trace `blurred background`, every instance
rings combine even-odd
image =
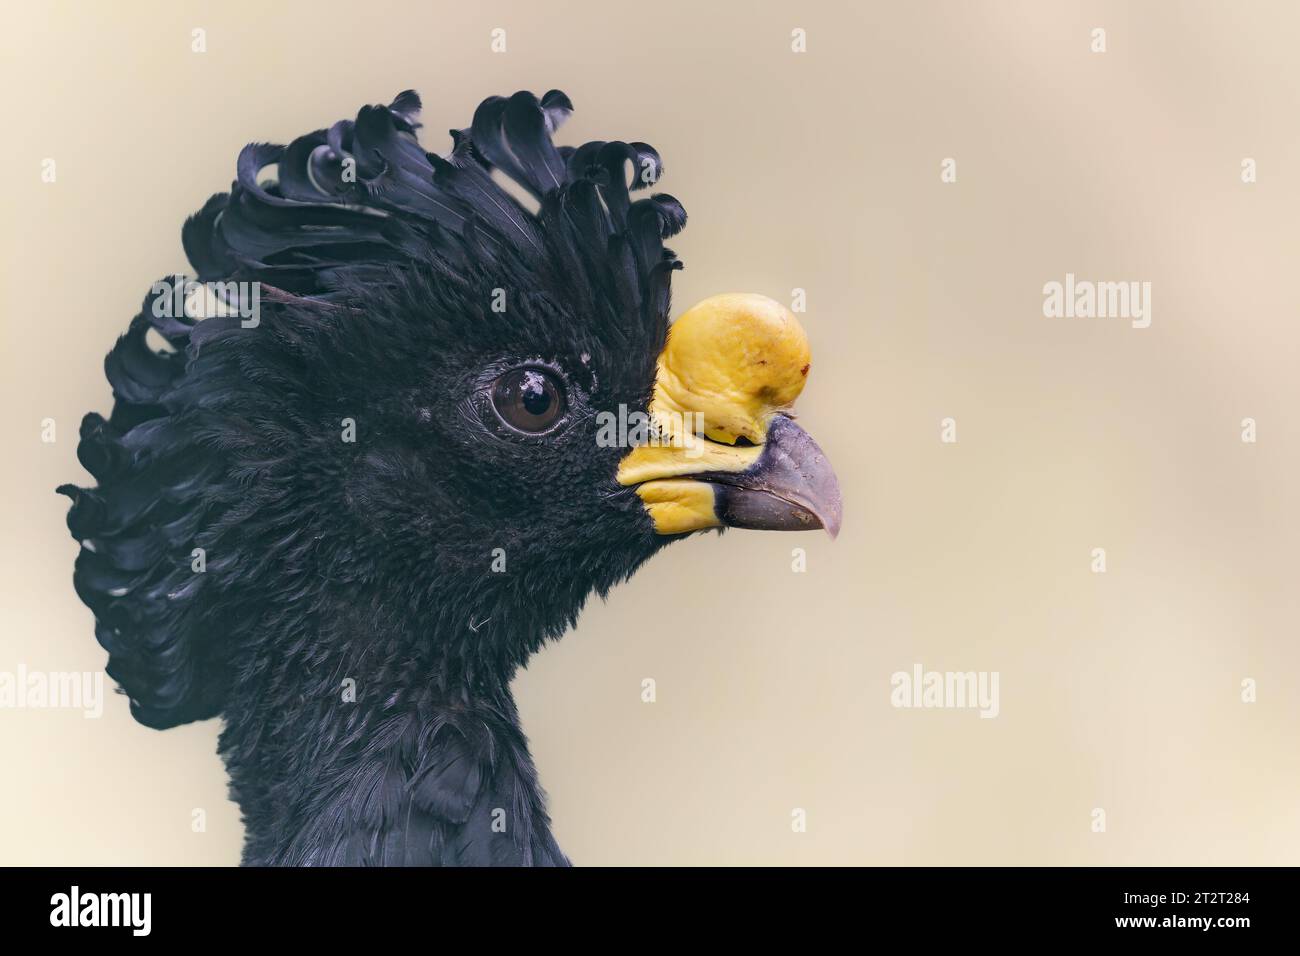
[[[112,407],[101,361],[157,276],[185,269],[179,225],[233,178],[236,153],[249,140],[284,142],[414,86],[425,98],[423,145],[439,153],[485,95],[563,88],[577,107],[560,140],[645,139],[666,158],[662,186],[689,209],[674,311],[716,292],[805,293],[815,365],[799,413],[838,469],[846,504],[841,538],[740,532],[696,537],[669,548],[536,658],[515,687],[561,844],[576,864],[1295,864],[1300,862],[1300,599],[1295,577],[1300,531],[1299,325],[1300,71],[1294,48],[1300,13],[1292,3],[786,2],[150,2],[13,4],[1,39],[8,145],[0,152],[3,408],[0,670],[99,671],[106,661],[70,582],[75,551],[56,484],[87,479],[74,454],[80,416]],[[158,733],[133,723],[124,698],[111,694],[99,721],[70,710],[0,709],[0,864],[236,864],[243,834],[216,749],[216,721]],[[1000,673],[1000,715],[891,707],[891,674],[924,669]],[[1043,285],[1066,277],[1151,283],[1151,321],[1043,317]],[[656,680],[657,702],[641,702],[643,679]],[[1242,419],[1256,420],[1257,442],[1242,442]],[[792,571],[792,548],[806,549],[806,572]],[[57,442],[41,442],[45,418],[57,422]],[[954,419],[957,442],[940,441],[944,418]],[[1257,182],[1242,182],[1244,159],[1256,160]],[[490,49],[495,28],[505,29],[506,53]]]

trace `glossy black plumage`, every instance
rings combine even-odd
[[[183,227],[184,248],[200,280],[261,282],[260,325],[245,329],[237,317],[159,317],[152,293],[104,363],[115,399],[111,416],[86,415],[77,454],[98,485],[58,489],[73,499],[67,526],[83,546],[73,576],[78,595],[94,611],[97,637],[138,721],[157,729],[221,715],[221,748],[248,828],[244,859],[249,864],[552,864],[566,862],[555,844],[509,688],[511,676],[543,642],[570,627],[590,592],[605,593],[662,545],[634,495],[613,481],[621,451],[595,442],[597,411],[646,408],[666,331],[671,272],[681,264],[662,242],[686,222],[681,205],[665,194],[634,201],[629,192],[659,178],[660,158],[644,143],[600,142],[557,148],[551,135],[573,109],[563,93],[486,99],[446,156],[426,154],[415,138],[420,101],[412,91],[283,147],[254,143],[241,152],[232,191],[214,196]],[[495,374],[520,362],[540,362],[566,379],[573,395],[568,428],[543,440],[506,435],[483,398]],[[494,168],[514,179],[539,203],[535,215],[494,180]],[[355,422],[356,441],[341,440],[344,420]],[[194,549],[202,549],[207,569],[194,571]],[[278,182],[258,181],[274,163]],[[499,548],[507,570],[492,570]]]

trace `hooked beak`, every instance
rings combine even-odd
[[[833,539],[838,535],[843,507],[837,479],[823,452],[810,435],[783,414],[773,418],[758,459],[751,467],[740,473],[721,472],[700,476],[700,480],[713,483],[715,514],[723,525],[741,528],[772,530],[812,530],[823,527]]]
[[[652,441],[634,448],[620,463],[618,482],[634,487],[659,534],[676,534],[720,526],[767,530],[825,530],[834,538],[841,527],[842,501],[836,477],[821,448],[787,413],[806,381],[811,358],[805,334],[794,315],[777,302],[758,295],[734,294],[708,298],[681,316],[673,326],[661,358],[651,407]]]

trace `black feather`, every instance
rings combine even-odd
[[[240,153],[230,191],[214,195],[182,226],[183,247],[200,281],[259,284],[260,321],[168,313],[170,285],[157,284],[104,363],[115,401],[111,416],[86,415],[77,454],[97,487],[59,486],[72,501],[67,528],[83,545],[74,573],[74,588],[96,617],[96,635],[138,721],[159,728],[222,715],[221,746],[247,826],[245,862],[279,864],[563,864],[509,690],[510,677],[542,643],[570,627],[590,592],[603,594],[661,546],[637,502],[613,481],[620,453],[593,441],[598,411],[646,407],[667,328],[671,272],[681,264],[662,244],[686,223],[681,204],[663,193],[633,203],[631,193],[656,183],[664,170],[657,152],[642,142],[557,146],[552,138],[574,108],[562,92],[485,99],[445,156],[427,154],[416,139],[421,101],[413,91],[281,145],[254,143]],[[518,362],[547,362],[565,375],[574,409],[572,426],[547,442],[512,439],[480,401],[492,374]],[[514,180],[539,202],[534,214],[493,179],[494,170]],[[505,574],[490,571],[494,547],[511,561]],[[354,421],[356,442],[339,440],[343,421]],[[247,306],[249,294],[234,285],[231,300]]]

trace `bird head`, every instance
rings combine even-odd
[[[670,276],[682,263],[663,242],[684,227],[685,211],[671,195],[631,196],[663,175],[659,155],[645,143],[604,142],[557,148],[551,136],[573,108],[563,93],[487,99],[444,156],[425,152],[415,139],[420,101],[412,92],[281,147],[253,143],[239,157],[237,181],[186,223],[182,236],[204,292],[225,307],[178,315],[158,307],[171,292],[156,287],[106,362],[116,401],[112,417],[86,416],[79,455],[99,487],[59,489],[74,499],[68,526],[83,544],[75,580],[138,719],[160,727],[220,712],[230,683],[251,671],[241,652],[272,662],[379,630],[406,635],[416,661],[432,643],[446,671],[506,678],[542,641],[571,625],[589,593],[604,593],[669,541],[710,528],[838,531],[841,496],[824,454],[791,415],[812,366],[806,335],[789,309],[760,295],[728,294],[705,299],[670,323]]]

